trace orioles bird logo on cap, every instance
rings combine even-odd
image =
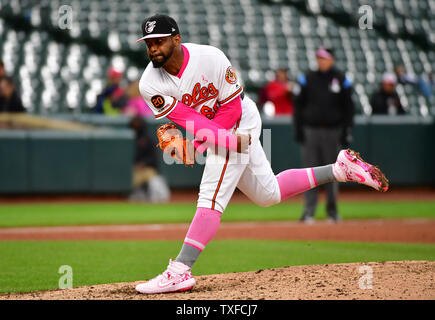
[[[148,21],[145,26],[145,29],[146,33],[151,33],[154,29],[156,25],[156,21]]]

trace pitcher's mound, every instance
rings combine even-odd
[[[99,285],[62,290],[45,291],[21,294],[12,294],[0,295],[0,299],[161,299],[182,300],[201,299],[212,300],[229,299],[252,300],[271,299],[406,299],[435,299],[435,261],[399,261],[397,262],[382,262],[297,266],[247,272],[201,276],[196,277],[197,284],[193,290],[189,292],[153,295],[144,295],[136,293],[135,286],[138,282]]]

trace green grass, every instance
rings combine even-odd
[[[58,288],[58,281],[62,275],[57,272],[62,265],[71,265],[73,272],[73,287],[78,286],[148,279],[163,271],[166,267],[169,256],[175,258],[181,246],[180,241],[83,241],[79,242],[67,241],[42,241],[38,242],[26,241],[5,241],[0,243],[0,292],[24,292]],[[435,245],[427,244],[365,243],[286,241],[243,241],[216,240],[210,243],[193,269],[195,275],[238,272],[294,265],[305,265],[334,263],[404,260],[435,260]]]
[[[121,203],[86,203],[82,204],[40,204],[0,205],[0,227],[39,226],[70,225],[108,224],[166,223],[190,222],[196,209],[195,204],[143,204]],[[409,218],[435,218],[435,201],[429,202],[381,202],[377,203],[367,202],[341,202],[338,207],[343,219]],[[283,203],[272,207],[264,208],[251,204],[230,204],[222,217],[222,221],[271,221],[296,220],[301,216],[302,203]],[[316,217],[321,219],[325,217],[325,206],[320,204]]]

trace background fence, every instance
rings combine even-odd
[[[128,118],[124,117],[111,118],[94,115],[66,116],[56,115],[57,119],[79,120],[84,123],[105,128],[85,131],[27,130],[0,130],[0,193],[125,193],[130,191],[133,165],[134,139],[133,132],[127,128]],[[406,186],[435,185],[434,146],[435,126],[432,118],[407,116],[396,118],[378,116],[369,118],[360,116],[355,118],[354,139],[351,147],[360,152],[366,160],[378,164],[389,178],[392,186]],[[262,129],[271,129],[271,163],[275,173],[289,168],[301,167],[299,145],[294,142],[291,117],[264,119]],[[163,162],[162,152],[158,151],[159,165],[162,174],[172,188],[196,188],[200,183],[203,165],[196,164],[192,169],[181,164],[168,165]],[[155,137],[155,130],[162,121],[147,120],[149,134]]]

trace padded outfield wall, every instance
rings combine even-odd
[[[68,120],[77,120],[84,123],[106,127],[107,129],[83,131],[29,130],[0,130],[0,194],[59,193],[126,193],[130,192],[133,166],[134,141],[133,132],[127,128],[128,118],[110,118],[90,115],[72,116],[56,116]],[[364,117],[356,117],[355,122],[353,148],[361,153],[365,159],[379,165],[390,180],[391,185],[400,186],[435,186],[435,126],[432,118],[425,118],[408,116],[396,117],[386,117],[379,116],[370,118]],[[272,169],[277,173],[285,169],[301,167],[299,145],[293,140],[292,123],[290,118],[263,119],[263,129],[271,129],[270,142]],[[199,186],[204,165],[195,165],[193,169],[182,164],[166,165],[159,150],[160,170],[172,188],[195,188]],[[156,127],[163,122],[148,119],[148,132],[155,137]]]

